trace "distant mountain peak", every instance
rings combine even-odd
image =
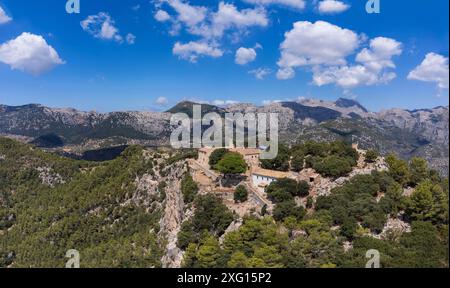
[[[192,117],[193,111],[193,106],[196,105],[201,105],[202,115],[212,112],[216,112],[217,113],[222,114],[226,111],[224,109],[217,106],[212,105],[208,104],[203,104],[197,103],[190,101],[182,101],[177,104],[168,110],[166,112],[174,114],[177,113],[184,113]]]

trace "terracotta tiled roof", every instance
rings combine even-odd
[[[264,176],[272,178],[280,179],[281,178],[285,178],[290,176],[290,173],[288,172],[284,172],[280,171],[270,170],[259,168],[254,168],[251,172],[252,176],[254,173],[255,175]]]
[[[253,148],[247,148],[249,149],[243,148],[230,148],[232,149],[228,149],[233,152],[237,152],[243,155],[253,155],[258,154],[258,156],[261,152],[261,150]]]
[[[261,150],[254,148],[228,148],[229,151],[234,152],[240,153],[242,155],[259,155],[261,152]],[[206,153],[211,152],[219,148],[204,147],[199,149],[199,152]]]

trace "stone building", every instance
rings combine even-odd
[[[279,179],[284,178],[295,178],[291,172],[284,172],[272,170],[264,169],[260,168],[260,158],[261,150],[253,148],[228,148],[229,151],[239,153],[244,159],[248,166],[247,176],[249,176],[250,184],[260,192],[264,192],[265,188],[273,182]],[[216,148],[205,147],[200,149],[199,150],[197,163],[206,169],[210,170],[209,163],[209,159],[211,154]]]
[[[242,155],[248,166],[248,168],[253,167],[258,167],[259,165],[261,150],[253,148],[254,149],[248,148],[231,148],[233,149],[228,149],[232,152],[236,152]]]
[[[248,168],[255,167],[259,166],[259,163],[261,150],[253,148],[229,148],[227,149],[231,152],[235,152],[241,154],[248,166]],[[199,154],[198,159],[197,161],[203,166],[207,168],[211,168],[209,166],[209,158],[212,152],[219,148],[215,148],[205,147],[200,149],[199,150]]]
[[[302,170],[298,173],[297,181],[305,181],[312,185],[317,184],[319,183],[321,179],[321,175],[311,168],[307,168]]]
[[[199,149],[198,153],[198,157],[197,162],[203,166],[209,168],[209,157],[211,154],[213,150],[212,148],[205,148],[207,147]]]

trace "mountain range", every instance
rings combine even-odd
[[[264,112],[279,113],[280,141],[287,144],[301,143],[307,140],[326,141],[341,139],[357,143],[364,149],[374,148],[385,154],[394,153],[405,159],[417,156],[427,159],[431,167],[448,176],[449,156],[449,108],[441,106],[429,109],[406,110],[400,109],[391,109],[378,112],[371,112],[355,100],[341,98],[334,102],[312,99],[303,99],[296,102],[276,102],[263,106],[241,103],[224,107],[202,104],[202,114],[216,112],[222,115],[228,112]],[[55,149],[63,149],[79,153],[91,149],[97,149],[132,144],[155,146],[168,145],[171,130],[170,118],[173,113],[183,112],[191,115],[194,102],[184,100],[165,112],[132,111],[104,113],[79,111],[74,109],[51,108],[37,104],[18,106],[0,105],[0,135],[12,137],[44,147]]]

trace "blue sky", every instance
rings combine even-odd
[[[53,107],[72,107],[84,110],[112,111],[117,110],[164,110],[179,101],[185,99],[214,103],[249,102],[260,104],[278,100],[295,100],[301,97],[335,100],[340,97],[353,97],[371,110],[377,110],[394,107],[413,109],[448,105],[448,86],[449,0],[432,1],[433,5],[419,0],[381,0],[381,14],[367,14],[364,0],[321,1],[317,0],[227,0],[220,1],[176,0],[128,0],[81,0],[81,14],[67,14],[64,0],[0,0],[0,103],[11,105],[38,103]]]

